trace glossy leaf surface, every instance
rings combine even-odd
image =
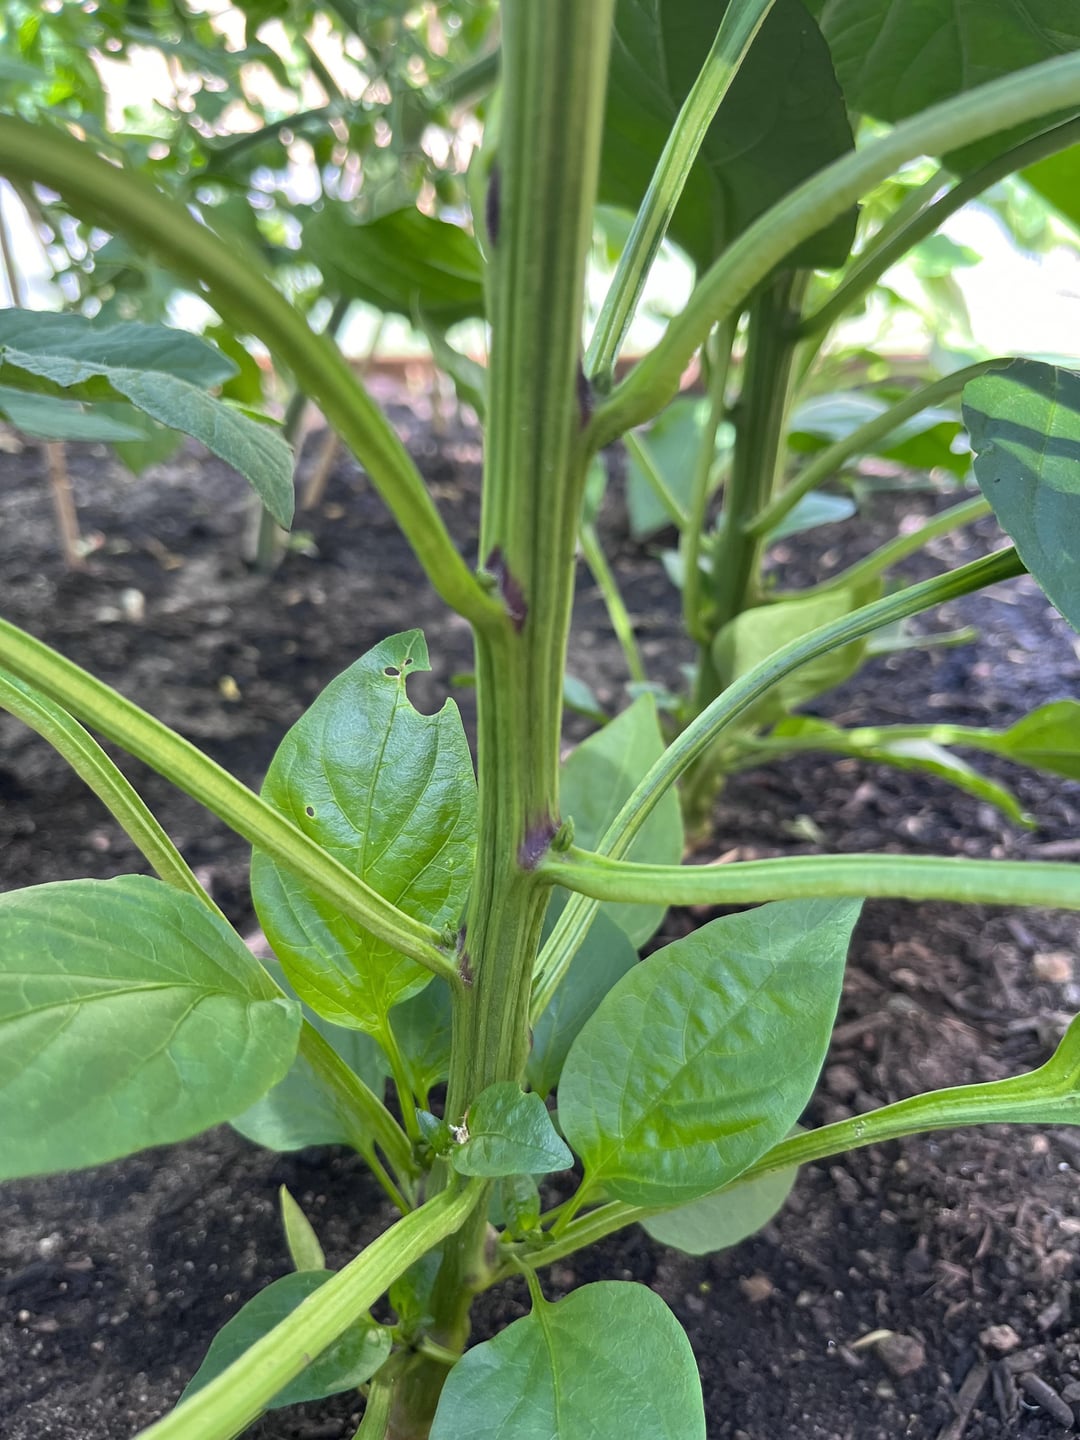
[[[297,1047],[300,1008],[279,993],[233,931],[195,897],[149,877],[130,876],[108,881],[87,880],[39,885],[0,897],[0,1089],[4,1115],[0,1178],[58,1171],[102,1163],[145,1147],[185,1139],[238,1113],[274,1084],[288,1068]]]
[[[329,1279],[334,1272],[326,1270],[296,1272],[270,1284],[245,1305],[215,1336],[204,1360],[183,1393],[181,1401],[204,1387]],[[301,1373],[276,1395],[269,1409],[323,1398],[361,1385],[376,1372],[391,1352],[390,1330],[377,1325],[360,1323],[347,1330]]]
[[[368,884],[407,913],[435,927],[458,923],[470,880],[476,833],[476,792],[469,750],[456,706],[449,700],[434,716],[416,712],[406,694],[407,674],[429,668],[427,649],[420,631],[409,631],[383,641],[331,682],[280,743],[261,794]],[[270,858],[256,851],[252,863],[252,894],[262,926],[297,993],[326,1019],[378,1034],[391,1007],[424,987],[431,973],[350,922]]]
[[[451,1163],[459,1174],[492,1178],[522,1174],[543,1174],[570,1168],[574,1158],[555,1130],[543,1100],[536,1093],[524,1093],[515,1082],[501,1082],[486,1088],[470,1106],[466,1119],[469,1138],[451,1151]]]
[[[988,372],[965,386],[963,411],[975,453],[975,472],[981,489],[1033,577],[1074,628],[1080,630],[1080,374],[1036,361],[1016,360],[1003,369]]]
[[[492,1340],[472,1347],[449,1373],[431,1432],[431,1440],[705,1440],[705,1418],[696,1364],[688,1340],[674,1316],[654,1292],[638,1284],[603,1282],[582,1287],[555,1304],[543,1303]]]
[[[644,694],[616,718],[577,747],[563,765],[560,784],[560,807],[563,818],[573,818],[575,843],[582,848],[593,848],[643,775],[660,756],[664,747],[653,696]],[[625,858],[645,863],[674,864],[682,858],[683,832],[678,800],[673,790],[668,791],[649,817]],[[606,913],[623,929],[636,947],[642,944],[658,929],[664,914],[663,906],[614,904],[605,906]]]
[[[776,0],[707,133],[669,230],[670,237],[686,250],[700,270],[710,264],[728,242],[794,186],[852,148],[851,132],[826,43],[797,0]],[[619,0],[610,69],[599,199],[637,211],[676,116],[713,43],[725,6],[715,0]],[[797,252],[801,265],[836,265],[844,262],[853,232],[853,219],[842,219]]]
[[[810,1096],[825,1055],[839,997],[846,952],[860,901],[788,901],[717,919],[648,958],[617,983],[582,1030],[568,1055],[559,1090],[559,1122],[567,1139],[586,1164],[586,1187],[599,1189],[612,1198],[644,1206],[676,1206],[722,1188],[789,1132]]]

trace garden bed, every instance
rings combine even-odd
[[[1080,1399],[1080,1310],[1074,1309],[1080,1215],[1080,1137],[1067,1130],[994,1129],[905,1141],[805,1168],[788,1207],[762,1234],[731,1252],[699,1261],[659,1247],[636,1228],[557,1265],[542,1278],[551,1297],[592,1278],[636,1278],[655,1287],[686,1326],[702,1371],[711,1440],[962,1440],[1055,1437]],[[187,452],[149,479],[132,483],[102,452],[72,449],[73,486],[84,530],[102,541],[81,575],[62,569],[39,452],[0,453],[0,555],[4,614],[112,683],[257,786],[281,735],[330,678],[384,634],[418,625],[426,631],[434,669],[410,690],[420,708],[432,709],[471,660],[467,627],[447,617],[358,468],[343,459],[318,510],[298,521],[310,534],[269,581],[249,574],[238,556],[247,500],[242,483],[215,462]],[[381,1197],[356,1157],[333,1150],[274,1156],[223,1128],[190,1143],[70,1177],[24,1182],[0,1190],[0,1430],[10,1440],[124,1440],[172,1404],[215,1331],[259,1286],[288,1268],[275,1205],[284,1182],[315,1222],[332,1265],[345,1261],[386,1222]],[[1080,1003],[1076,916],[877,901],[867,906],[853,946],[838,1031],[807,1123],[820,1124],[935,1086],[996,1078],[1041,1064]],[[1014,787],[1039,826],[1025,833],[979,802],[926,778],[807,755],[735,778],[718,807],[713,853],[748,858],[822,848],[1080,859],[1080,788],[980,760]],[[981,627],[976,644],[878,659],[820,708],[830,716],[873,723],[925,719],[1005,726],[1041,702],[1079,693],[1079,642],[1025,579],[926,618],[927,628]],[[0,887],[145,868],[109,816],[42,741],[0,716]],[[124,765],[241,933],[254,933],[243,844],[152,773]],[[677,599],[654,559],[628,539],[617,501],[605,510],[603,533],[656,678],[674,683],[689,654],[678,630]],[[478,435],[452,419],[437,436],[421,406],[392,409],[462,549],[473,558],[478,521]],[[620,702],[623,666],[594,587],[581,573],[571,667],[611,708]],[[882,493],[864,518],[816,533],[813,550],[832,571],[895,531],[898,513],[934,509],[941,497]],[[347,1397],[274,1415],[251,1432],[268,1440],[352,1437],[359,1408]],[[980,552],[994,535],[989,523],[973,536],[947,538],[911,563],[913,576]],[[525,1310],[524,1288],[508,1285],[477,1307],[478,1334]],[[807,547],[783,557],[786,584],[807,577]],[[708,913],[672,912],[665,936],[685,934]],[[470,727],[471,691],[454,690]]]

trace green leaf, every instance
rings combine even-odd
[[[196,898],[149,877],[130,876],[108,881],[87,880],[42,885],[0,896],[0,1092],[4,1114],[0,1179],[96,1165],[149,1146],[185,1139],[242,1111],[281,1077],[296,1053],[300,1008],[283,996],[226,923]]]
[[[821,526],[846,520],[856,513],[856,504],[847,496],[838,496],[815,490],[805,494],[765,537],[767,543],[773,543],[788,536],[805,532]]]
[[[441,1395],[430,1440],[705,1440],[705,1417],[695,1359],[685,1334],[660,1297],[644,1286],[616,1281],[585,1285],[557,1303],[537,1302],[531,1314],[507,1327],[496,1338],[471,1348],[450,1372]]]
[[[321,1271],[326,1269],[324,1252],[313,1227],[302,1209],[285,1185],[279,1187],[279,1200],[283,1227],[290,1256],[297,1271]]]
[[[637,439],[684,513],[690,509],[695,468],[710,410],[709,401],[699,397],[681,397],[668,406],[647,430],[638,434]],[[627,452],[626,494],[631,534],[638,540],[646,539],[672,524],[672,518],[643,472],[634,454]]]
[[[1035,361],[1014,359],[1005,369],[987,372],[965,386],[963,410],[975,454],[974,469],[980,487],[1029,571],[1074,629],[1080,630],[1080,374]]]
[[[271,1150],[287,1152],[319,1145],[354,1145],[356,1124],[352,1116],[345,1120],[302,1052],[298,1052],[286,1076],[243,1113],[231,1118],[232,1127],[249,1140]],[[372,1092],[382,1098],[389,1067],[376,1042],[364,1032],[333,1025],[305,1006],[305,1018],[314,1025],[342,1059]],[[280,966],[271,961],[266,967],[287,993],[296,994]]]
[[[560,783],[560,808],[563,818],[573,818],[576,844],[585,849],[593,848],[643,775],[663,753],[664,744],[652,695],[643,695],[621,714],[578,746],[563,765]],[[670,789],[649,817],[625,858],[645,863],[674,864],[681,860],[684,842],[681,815],[676,794]],[[608,916],[624,930],[635,946],[640,946],[658,929],[664,914],[663,906],[611,904],[604,907]]]
[[[1080,13],[1056,0],[979,0],[978,5],[951,0],[805,0],[827,38],[849,108],[893,123],[937,102],[1053,56],[1080,48]]]
[[[1076,229],[1080,229],[1080,145],[1075,145],[1047,157],[1021,172],[1021,178],[1046,200]]]
[[[469,750],[456,706],[449,700],[434,716],[416,712],[406,694],[407,675],[430,668],[422,632],[408,631],[381,642],[330,683],[283,739],[269,770],[261,795],[374,889],[416,919],[433,926],[457,925],[470,883],[476,835],[476,791]],[[331,1022],[379,1034],[391,1007],[425,987],[431,973],[352,923],[264,853],[253,852],[251,893],[263,928],[298,995]]]
[[[181,1402],[202,1389],[333,1276],[330,1270],[296,1272],[272,1283],[252,1298],[215,1336],[201,1365],[181,1396]],[[347,1330],[274,1397],[269,1409],[323,1398],[357,1387],[371,1378],[389,1356],[392,1342],[389,1328],[361,1322]]]
[[[465,1122],[469,1137],[451,1151],[451,1164],[459,1174],[489,1178],[522,1174],[542,1174],[570,1168],[574,1158],[556,1132],[543,1100],[538,1094],[522,1092],[515,1082],[500,1082],[486,1088],[470,1105]]]
[[[293,460],[291,450],[273,427],[255,420],[210,395],[170,369],[197,370],[186,358],[187,347],[173,339],[183,333],[131,323],[96,331],[85,321],[83,332],[59,332],[51,324],[27,334],[26,312],[0,312],[0,383],[34,392],[80,400],[125,400],[160,424],[195,438],[247,479],[275,519],[287,529],[293,512]],[[192,337],[185,337],[208,352],[217,369],[207,362],[208,373],[220,373],[222,357]],[[136,363],[146,365],[155,356],[165,369],[136,368]],[[175,363],[166,352],[176,342],[180,357]],[[19,316],[18,324],[4,326],[4,314]],[[79,317],[59,316],[54,318],[72,322]],[[131,331],[130,354],[124,343]],[[34,314],[35,322],[51,317]]]
[[[817,735],[822,741],[822,748],[832,753],[847,754],[904,771],[928,774],[944,780],[958,789],[994,806],[1016,823],[1031,827],[1033,821],[1022,809],[1014,794],[1006,787],[982,774],[943,745],[929,738],[913,737],[890,739],[887,732],[851,732],[816,717],[796,715],[785,718],[771,733],[770,740],[796,739],[800,750],[808,748],[804,741]]]
[[[64,357],[83,364],[96,373],[99,368],[120,368],[168,374],[206,389],[221,384],[237,374],[237,366],[217,349],[193,334],[166,326],[127,321],[104,326],[82,316],[16,309],[0,310],[0,348],[8,347],[34,355]]]
[[[478,247],[470,235],[460,227],[431,217],[412,207],[397,210],[366,224],[354,224],[345,206],[327,205],[320,211],[311,213],[303,222],[304,257],[318,266],[332,292],[371,304],[380,311],[402,314],[411,320],[416,310],[439,329],[484,313],[484,266]]]
[[[448,986],[437,977],[421,991],[396,1008],[393,1017],[393,1032],[408,1067],[415,1090],[423,1102],[429,1091],[449,1075],[452,1028],[452,1011]]]
[[[1060,775],[1073,780],[1080,780],[1080,701],[1065,699],[1042,706],[1007,729],[995,748],[998,752],[1019,763]]]
[[[602,999],[618,980],[638,962],[637,952],[624,931],[600,909],[551,1001],[533,1027],[532,1044],[526,1068],[526,1077],[532,1089],[543,1097],[555,1089],[572,1042]],[[554,895],[545,922],[545,940],[564,904],[561,895]]]
[[[32,437],[54,441],[112,442],[138,439],[141,433],[139,429],[118,419],[109,407],[86,407],[76,402],[30,393],[7,386],[0,386],[0,418],[6,419],[14,428]]]
[[[774,654],[784,645],[846,615],[880,596],[880,580],[876,577],[860,585],[827,590],[811,597],[786,600],[745,610],[721,628],[713,643],[713,659],[725,687]],[[782,680],[754,707],[753,718],[759,724],[779,718],[782,713],[841,683],[858,669],[866,652],[866,639],[848,643],[800,667]]]
[[[777,0],[710,126],[668,232],[702,270],[711,263],[728,242],[799,183],[853,147],[843,98],[835,79],[827,46],[797,0]],[[599,194],[600,201],[637,211],[676,116],[712,44],[725,6],[717,0],[619,0],[610,69]],[[854,216],[838,221],[796,252],[798,265],[840,265],[845,260],[854,232]]]
[[[702,1255],[730,1248],[761,1229],[781,1210],[793,1188],[798,1174],[798,1166],[790,1166],[734,1183],[723,1190],[683,1206],[643,1220],[642,1226],[654,1240],[691,1255]]]
[[[789,1132],[809,1098],[825,1055],[839,998],[846,952],[861,901],[786,901],[718,919],[656,953],[624,977],[598,1007],[571,1047],[559,1089],[559,1120],[568,1141],[585,1162],[587,1187],[635,1205],[668,1207],[688,1202],[724,1187]]]
[[[540,1227],[541,1199],[538,1185],[531,1174],[517,1174],[500,1178],[493,1188],[489,1211],[489,1222],[498,1227],[504,1227],[511,1238],[522,1239],[537,1233]]]

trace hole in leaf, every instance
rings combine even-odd
[[[315,813],[314,807],[310,805],[305,807],[305,813],[310,817],[314,817]]]
[[[399,677],[401,672],[398,668],[391,666],[384,667],[384,673],[386,676],[395,678]]]

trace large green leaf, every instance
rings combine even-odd
[[[829,43],[838,76],[851,109],[895,122],[943,99],[1059,54],[1080,48],[1080,10],[1059,0],[806,0]]]
[[[513,1323],[494,1339],[471,1348],[451,1371],[443,1388],[430,1440],[705,1440],[705,1417],[695,1361],[686,1335],[661,1299],[644,1285],[603,1282],[584,1286],[557,1303],[538,1302],[530,1315]]]
[[[321,1083],[303,1053],[298,1053],[285,1077],[244,1112],[232,1118],[230,1123],[242,1135],[265,1148],[285,1152],[318,1145],[353,1145],[355,1137],[355,1117],[343,1117],[333,1098]],[[389,1067],[375,1040],[362,1031],[331,1024],[310,1009],[304,1018],[314,1025],[342,1059],[372,1092],[382,1098]],[[268,967],[287,992],[294,993],[280,966],[271,963]]]
[[[291,522],[293,507],[293,460],[290,448],[272,426],[254,419],[198,387],[207,382],[185,339],[210,356],[203,368],[210,375],[232,374],[236,367],[194,337],[160,327],[126,324],[97,331],[85,320],[82,329],[30,324],[53,318],[71,323],[80,317],[54,317],[15,311],[0,313],[0,384],[25,391],[81,401],[125,401],[160,424],[198,440],[247,479],[275,519],[286,528]],[[199,385],[174,372],[199,373]],[[3,326],[4,314],[16,316],[16,323]],[[175,343],[179,359],[173,362],[168,348]]]
[[[1080,231],[1080,145],[1074,145],[1067,149],[1047,157],[1022,171],[1022,178],[1046,200],[1076,229]]]
[[[721,629],[713,643],[713,659],[724,685],[728,685],[771,656],[784,645],[846,615],[880,595],[880,581],[874,579],[857,586],[832,589],[810,597],[785,600],[743,611]],[[859,668],[866,650],[866,639],[845,644],[792,672],[780,682],[754,707],[753,718],[758,724],[779,718],[782,713],[843,682]]]
[[[795,1183],[798,1173],[798,1166],[790,1166],[734,1183],[720,1192],[705,1196],[689,1204],[643,1220],[643,1227],[652,1238],[663,1244],[693,1255],[712,1253],[731,1247],[760,1230],[784,1205]]]
[[[559,1122],[568,1141],[585,1163],[585,1185],[618,1200],[647,1207],[680,1205],[724,1187],[790,1131],[810,1096],[824,1058],[840,994],[846,951],[861,901],[786,901],[718,919],[642,962],[616,985],[583,1028],[569,1052],[559,1089]]]
[[[427,321],[441,328],[484,313],[484,266],[478,247],[470,235],[460,227],[431,217],[410,206],[365,224],[354,224],[345,207],[327,205],[304,220],[304,257],[318,265],[333,292],[371,304],[381,311],[401,314],[411,319],[418,310]]]
[[[0,385],[0,418],[6,419],[14,428],[32,437],[54,441],[114,442],[139,440],[141,433],[139,429],[117,417],[110,407],[85,407],[77,402],[31,393]]]
[[[430,668],[422,632],[411,630],[384,640],[331,682],[280,743],[261,794],[374,889],[415,918],[436,927],[458,923],[471,878],[476,832],[476,790],[469,750],[456,706],[449,700],[434,716],[416,712],[406,694],[407,675]],[[390,1007],[422,989],[431,973],[346,919],[271,858],[256,850],[252,862],[252,895],[262,926],[298,995],[330,1021],[380,1034]]]
[[[974,468],[978,483],[1002,527],[1010,534],[1025,565],[1074,629],[1080,629],[1080,374],[1036,361],[1015,359],[1005,368],[986,373],[965,386],[963,412],[975,454]]]
[[[710,264],[728,242],[795,186],[852,148],[852,137],[827,47],[799,0],[776,0],[707,133],[668,233],[702,269]],[[639,207],[676,116],[714,40],[725,6],[722,0],[619,0],[610,69],[600,183],[600,200],[633,210]],[[844,262],[854,232],[853,217],[836,222],[796,252],[800,264],[836,266]]]
[[[654,698],[644,694],[618,717],[579,745],[563,765],[560,783],[560,805],[562,816],[573,820],[576,845],[592,849],[642,777],[664,751]],[[680,809],[673,790],[667,792],[649,817],[626,857],[643,863],[674,864],[681,860],[684,842]],[[628,935],[635,946],[640,946],[657,930],[663,918],[664,906],[612,904],[605,906],[606,912]]]
[[[279,1080],[296,1053],[300,1008],[281,994],[231,929],[196,898],[148,877],[131,876],[109,881],[88,880],[48,884],[0,896],[0,1102],[3,1112],[0,1178],[58,1171],[101,1163],[151,1145],[179,1141],[236,1115]]]
[[[552,999],[533,1027],[531,1047],[526,1069],[527,1082],[539,1094],[545,1096],[555,1089],[571,1044],[599,1003],[619,979],[637,963],[637,953],[627,934],[600,909]],[[545,939],[563,905],[560,896],[553,896],[545,923]]]
[[[256,1295],[216,1334],[202,1363],[181,1396],[181,1401],[201,1390],[333,1276],[329,1270],[295,1272],[272,1283]],[[349,1328],[273,1398],[270,1409],[324,1398],[363,1384],[377,1371],[389,1355],[392,1342],[388,1328],[363,1321]]]
[[[461,1174],[491,1178],[521,1174],[543,1174],[571,1168],[574,1158],[555,1130],[543,1100],[537,1094],[523,1092],[515,1082],[500,1082],[486,1088],[470,1106],[466,1119],[468,1137],[451,1151],[451,1164]]]

